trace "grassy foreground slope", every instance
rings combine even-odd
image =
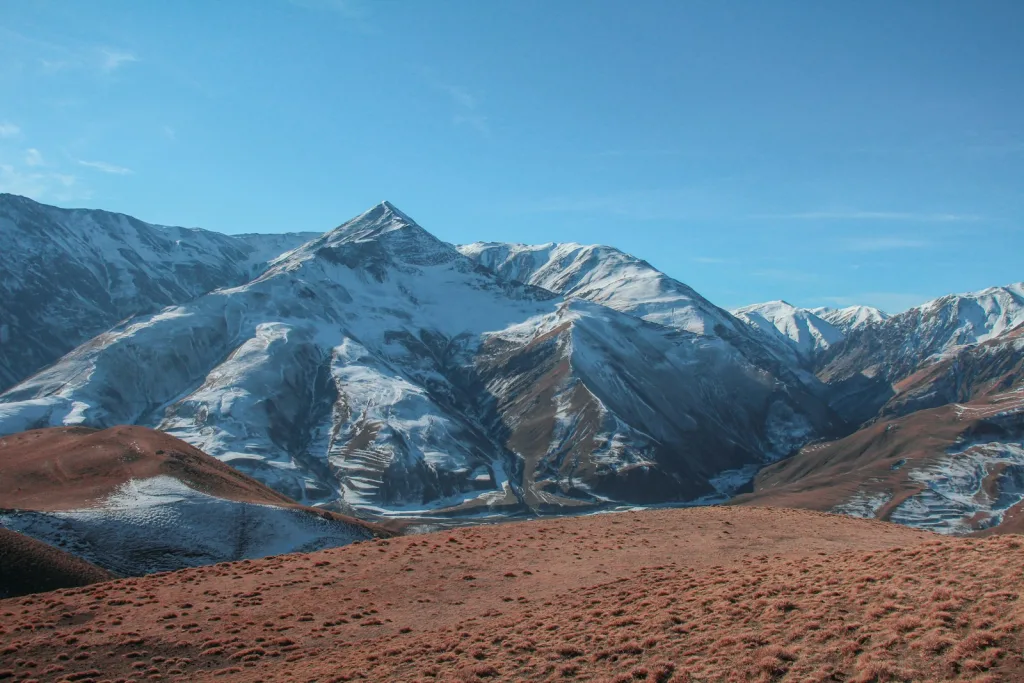
[[[514,523],[371,541],[323,551],[209,566],[0,601],[0,650],[10,671],[45,680],[128,679],[262,681],[458,681],[587,680],[630,681],[765,681],[1020,680],[1024,675],[1020,567],[1024,565],[1024,543],[1016,536],[975,539],[948,538],[886,523],[797,510],[729,507],[646,511]]]

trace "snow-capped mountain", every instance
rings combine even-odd
[[[785,343],[792,347],[801,359],[808,361],[845,337],[843,331],[807,309],[799,308],[780,300],[747,306],[733,311],[734,316],[750,325],[769,338]]]
[[[654,502],[725,494],[731,481],[835,428],[830,410],[786,369],[753,362],[754,351],[741,351],[725,329],[749,348],[757,346],[746,326],[675,281],[646,280],[676,302],[644,309],[681,321],[678,327],[652,323],[616,306],[616,294],[600,295],[597,276],[589,278],[597,304],[504,276],[441,242],[387,202],[276,259],[260,276],[238,287],[217,289],[191,301],[121,323],[0,396],[0,431],[7,433],[43,425],[80,424],[96,426],[130,423],[158,426],[298,500],[346,505],[381,512],[562,509],[618,501]]]
[[[125,215],[95,210],[70,210],[44,205],[20,196],[0,193],[0,391],[49,364],[79,344],[131,315],[154,312],[168,305],[182,303],[220,287],[242,284],[258,274],[269,260],[315,236],[311,233],[230,236],[204,230],[152,225]]]
[[[977,353],[987,356],[983,364],[993,368],[992,359],[1003,352],[1013,353],[1017,342],[980,346],[989,341],[1006,340],[1024,324],[1024,282],[1001,287],[993,287],[978,292],[944,296],[882,321],[851,330],[842,342],[834,345],[819,360],[816,374],[833,388],[832,405],[851,422],[858,424],[873,418],[902,390],[900,382],[950,358]],[[1014,383],[1013,362],[1007,363],[1007,382]],[[905,403],[896,414],[906,414],[918,402]],[[955,373],[960,363],[947,364]],[[967,376],[963,374],[957,382],[964,382]]]
[[[828,322],[845,333],[862,327],[866,325],[883,322],[890,316],[880,309],[869,306],[855,305],[839,309],[824,307],[810,309],[811,313]]]

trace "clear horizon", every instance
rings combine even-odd
[[[780,298],[801,307],[867,304],[895,313],[941,295],[1022,281],[1018,260],[1024,249],[1024,5],[1014,2],[918,2],[820,6],[799,2],[762,3],[523,2],[512,5],[291,0],[155,5],[105,0],[87,5],[65,1],[7,5],[0,19],[0,82],[13,96],[0,106],[0,190],[61,206],[106,209],[153,222],[227,232],[326,231],[386,198],[439,238],[456,244],[475,241],[603,243],[629,252],[692,287],[724,309]]]

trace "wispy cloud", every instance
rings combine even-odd
[[[0,191],[30,197],[39,201],[67,201],[85,199],[91,197],[91,192],[78,184],[78,180],[74,175],[65,173],[20,169],[10,164],[0,163]]]
[[[458,125],[466,125],[474,129],[479,133],[485,136],[489,136],[491,132],[487,117],[480,112],[478,97],[463,87],[449,84],[441,84],[439,87],[448,94],[457,111],[453,118],[454,123]]]
[[[851,238],[843,241],[843,245],[847,250],[854,251],[881,251],[905,249],[915,249],[930,246],[930,242],[923,240],[898,237],[884,237],[877,237]]]
[[[432,69],[424,68],[419,71],[430,87],[446,95],[453,109],[452,120],[454,124],[471,128],[484,137],[490,137],[491,130],[488,118],[483,112],[479,95],[466,87],[448,82],[437,75]]]
[[[26,165],[33,167],[44,166],[45,162],[41,153],[36,148],[29,148],[26,152],[24,161]]]
[[[102,58],[101,69],[105,72],[112,72],[124,65],[139,61],[137,57],[134,53],[116,49],[104,48],[100,50]]]
[[[891,221],[914,222],[974,222],[984,220],[983,216],[972,214],[929,212],[866,211],[858,210],[846,211],[813,211],[777,214],[764,214],[752,216],[752,218],[765,219],[826,221]]]
[[[78,164],[82,166],[98,170],[104,173],[120,175],[128,175],[133,173],[132,169],[100,161],[92,161],[78,160]]]
[[[17,137],[21,132],[20,127],[12,123],[6,122],[0,122],[0,138],[10,138]]]
[[[163,136],[169,140],[175,140],[177,136],[176,130],[171,126],[165,125],[161,127],[160,131]]]

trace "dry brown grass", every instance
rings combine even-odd
[[[947,539],[880,523],[788,510],[720,508],[664,511],[523,523],[369,542],[309,555],[283,556],[113,582],[0,602],[0,660],[21,678],[254,681],[675,681],[1024,681],[1024,610],[1020,575],[1024,552],[1019,538]]]

